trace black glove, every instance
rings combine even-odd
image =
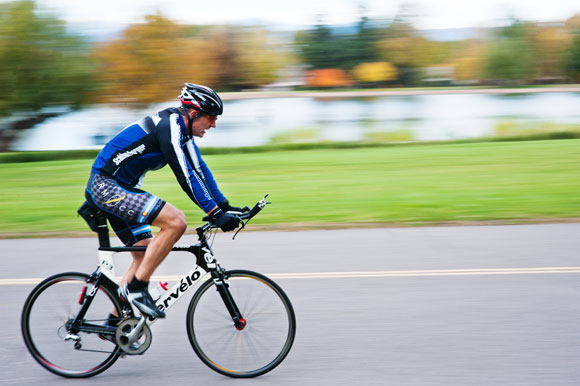
[[[231,214],[226,213],[221,209],[216,209],[210,216],[215,224],[220,227],[222,231],[226,232],[231,231],[235,229],[239,226],[240,220],[238,216]]]
[[[231,211],[239,212],[243,212],[245,211],[244,209],[246,208],[235,207],[230,205],[228,200],[227,199],[218,204],[218,206],[222,211],[226,212]]]

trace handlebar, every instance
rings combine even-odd
[[[248,220],[252,218],[264,208],[267,204],[271,204],[271,202],[267,202],[266,199],[267,198],[269,194],[267,194],[257,203],[256,203],[254,207],[247,212],[243,213],[240,217],[242,219],[246,219]],[[244,209],[246,208],[250,209],[248,207],[244,207]]]
[[[242,224],[240,228],[236,233],[237,234],[240,230],[244,228],[246,224],[262,210],[266,205],[271,204],[271,202],[265,201],[269,194],[266,194],[263,198],[254,205],[251,209],[247,206],[242,208],[242,212],[236,211],[230,211],[226,212],[226,213],[235,215],[240,218]],[[207,230],[217,228],[210,215],[203,217],[202,221],[208,221],[202,226],[197,228],[198,234],[207,231]]]

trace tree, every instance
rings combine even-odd
[[[580,13],[577,13],[565,21],[565,26],[566,28],[571,30],[580,29]]]
[[[365,83],[384,83],[393,80],[397,78],[397,71],[396,67],[392,64],[387,62],[376,62],[372,63],[363,63],[355,67],[352,72],[355,78],[359,81]]]
[[[330,69],[317,69],[308,71],[307,76],[307,82],[308,86],[315,87],[340,87],[351,86],[353,83],[347,72],[341,69],[334,68]]]
[[[479,39],[467,39],[461,43],[456,55],[451,61],[454,68],[454,78],[459,81],[470,82],[477,82],[481,78],[487,59],[486,57],[488,48],[486,41]]]
[[[420,35],[408,22],[395,20],[391,26],[387,29],[385,38],[377,42],[376,46],[379,52],[380,59],[394,64],[398,70],[400,82],[405,86],[414,85],[420,82],[421,74],[421,69],[429,63],[429,58],[425,55],[429,41]]]
[[[64,23],[57,19],[38,12],[34,1],[18,1],[10,3],[0,4],[0,89],[0,115],[6,115],[18,110],[38,110],[44,107],[55,105],[66,105],[77,107],[85,102],[89,92],[95,87],[91,77],[95,69],[89,57],[86,44],[79,37],[66,32]]]
[[[313,69],[338,68],[345,70],[350,70],[361,63],[378,61],[378,52],[376,48],[376,43],[380,38],[383,32],[380,21],[374,21],[362,16],[352,32],[353,28],[337,28],[333,31],[329,26],[320,23],[310,30],[300,31],[295,34],[295,41],[299,56],[303,62]]]
[[[161,15],[157,14],[145,16],[145,23],[134,25],[128,28],[120,39],[105,44],[97,49],[95,55],[102,64],[101,77],[106,86],[99,92],[98,102],[151,103],[167,100],[175,97],[176,91],[186,82],[206,84],[218,89],[236,89],[259,86],[276,80],[278,70],[284,65],[286,56],[273,49],[266,31],[247,27],[209,27],[199,28],[177,24]]]
[[[566,69],[569,75],[573,82],[580,82],[580,29],[579,29],[571,44],[569,49],[567,52],[566,65]]]
[[[224,87],[236,89],[259,87],[277,81],[279,71],[290,63],[296,62],[291,51],[279,49],[272,34],[265,29],[253,27],[239,27],[231,26],[226,29],[221,28],[214,31],[212,41],[217,42],[219,57],[218,62],[222,63],[221,74],[219,81]]]
[[[565,52],[571,41],[571,37],[565,28],[559,25],[548,25],[546,26],[539,26],[533,30],[533,43],[537,58],[538,76],[545,79],[551,79],[563,77],[565,70]]]
[[[331,68],[342,65],[347,55],[340,43],[339,38],[333,35],[329,27],[320,23],[312,30],[302,31],[296,32],[295,40],[299,54],[305,64],[309,65],[312,69],[318,69]]]
[[[186,29],[159,14],[145,16],[145,23],[133,25],[126,30],[120,39],[107,43],[96,49],[95,54],[102,66],[100,78],[104,84],[95,101],[102,102],[127,103],[149,103],[163,101],[175,97],[176,92],[186,81],[212,85],[218,75],[212,42],[201,39],[189,38]]]
[[[494,40],[492,40],[484,72],[486,79],[494,81],[501,81],[511,83],[522,83],[530,80],[537,76],[538,72],[537,65],[537,53],[534,47],[532,39],[533,35],[533,26],[515,19],[511,25],[499,30]]]

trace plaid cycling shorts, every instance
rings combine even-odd
[[[125,245],[130,246],[141,240],[152,237],[150,225],[158,215],[166,202],[152,194],[119,182],[112,178],[98,174],[91,174],[87,186],[85,196],[90,203],[103,211],[116,234]]]

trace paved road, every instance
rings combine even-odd
[[[235,242],[225,235],[219,235],[213,247],[222,264],[229,268],[247,268],[274,275],[293,301],[297,314],[298,328],[296,342],[287,360],[270,374],[251,380],[232,380],[211,371],[198,360],[189,345],[184,324],[187,300],[177,304],[167,320],[153,325],[153,345],[145,355],[121,359],[106,372],[88,380],[65,382],[71,384],[117,385],[126,382],[143,386],[163,384],[262,385],[405,385],[414,386],[433,385],[552,386],[580,384],[580,224],[384,229],[289,232],[241,233]],[[25,240],[0,240],[0,343],[0,385],[62,385],[65,380],[49,373],[36,364],[24,348],[19,329],[19,312],[32,284],[12,279],[35,279],[66,270],[91,271],[96,266],[95,239],[29,239]],[[182,274],[192,264],[184,255],[175,254],[163,263],[156,274],[168,276]],[[124,257],[118,257],[118,266],[127,265]],[[193,242],[193,236],[187,236],[182,243]]]

